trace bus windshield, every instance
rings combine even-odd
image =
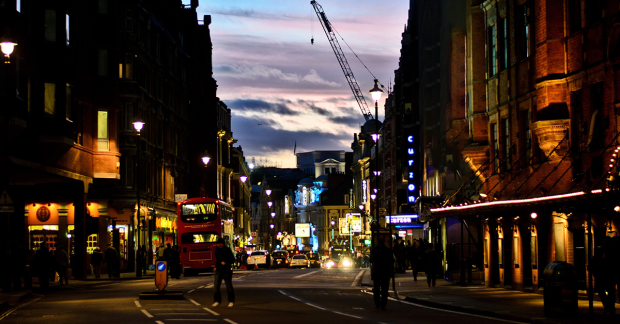
[[[182,222],[191,223],[199,223],[208,222],[212,221],[217,220],[216,205],[215,203],[197,203],[195,204],[185,204],[181,206],[181,213],[180,217]]]
[[[193,232],[195,233],[183,233],[181,236],[181,244],[186,244],[207,243],[214,243],[218,241],[219,235],[215,232],[197,232],[199,233]]]

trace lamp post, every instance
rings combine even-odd
[[[5,34],[0,40],[0,51],[4,54],[5,58],[5,63],[8,64],[10,63],[10,56],[13,52],[16,45],[18,45],[11,37],[9,33]]]
[[[245,199],[245,182],[246,182],[248,177],[246,176],[240,176],[239,178],[241,182],[242,198],[242,217],[241,221],[244,226],[245,224],[245,206],[246,208]],[[244,241],[245,239],[245,230],[244,232]],[[242,246],[243,248],[243,243]]]
[[[373,134],[373,139],[375,143],[375,158],[374,169],[376,175],[379,172],[378,163],[378,141],[379,137],[378,128],[378,102],[381,98],[383,92],[378,86],[378,80],[374,78],[374,87],[369,91],[372,97],[375,102],[375,134]],[[378,205],[375,201],[375,218],[379,225],[379,216]],[[377,175],[375,178],[375,183],[376,181],[375,187],[379,188],[378,187]]]
[[[145,123],[138,121],[134,121],[133,125],[137,133],[137,159],[136,163],[137,175],[136,187],[137,209],[137,223],[135,227],[137,232],[136,260],[136,277],[142,277],[142,258],[140,252],[141,251],[140,244],[140,193],[140,180],[141,176],[140,171],[140,164],[141,142],[141,131]]]
[[[207,151],[205,150],[204,154],[201,158],[201,160],[205,168],[204,174],[205,173],[204,177],[206,178],[207,171],[206,170],[208,164],[211,158],[207,155]],[[208,195],[206,179],[205,180],[205,197],[208,197]]]
[[[270,217],[269,220],[270,227],[269,234],[269,239],[268,250],[271,250],[271,246],[272,244],[271,239],[272,241],[271,234],[271,229],[275,228],[274,227],[274,226]],[[271,211],[271,207],[273,204],[272,200],[267,202],[268,208],[268,213],[272,212]],[[272,192],[272,190],[268,188],[268,189],[265,190],[266,195],[267,194],[269,200]]]

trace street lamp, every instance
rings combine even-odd
[[[246,176],[240,176],[239,178],[242,184],[241,186],[242,194],[242,217],[241,221],[244,222],[245,222],[245,206],[246,208],[245,199],[245,182],[246,182],[248,177]],[[244,236],[245,238],[245,233]]]
[[[268,249],[271,250],[272,242],[272,233],[271,229],[275,228],[274,227],[274,225],[272,222],[273,215],[269,220],[270,227],[269,234],[269,244]],[[273,204],[272,200],[267,202],[268,208],[268,212],[271,212],[271,208]],[[265,192],[269,199],[272,192],[272,190],[268,188],[268,189],[265,190]]]
[[[137,139],[137,159],[136,163],[137,167],[136,195],[137,201],[137,216],[136,218],[138,223],[135,227],[137,231],[137,236],[136,259],[136,277],[142,277],[142,262],[139,251],[140,251],[140,201],[140,180],[141,176],[140,171],[140,164],[141,142],[141,131],[145,123],[141,121],[135,121],[133,124],[135,130],[136,130],[138,138]],[[133,223],[133,217],[132,220]]]
[[[10,56],[13,52],[16,45],[18,45],[11,37],[8,33],[0,39],[0,51],[4,54],[5,58],[5,63],[8,64],[10,63]]]
[[[375,161],[374,166],[375,166],[373,171],[379,171],[378,164],[378,140],[379,136],[378,129],[378,102],[381,98],[383,92],[378,86],[378,80],[374,78],[374,87],[369,91],[372,97],[375,102],[375,133],[373,139],[375,142]],[[375,218],[377,222],[379,217],[378,205],[375,201]],[[376,176],[374,181],[377,181]]]

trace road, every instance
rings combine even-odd
[[[222,284],[223,304],[213,308],[213,276],[208,274],[179,279],[171,279],[167,289],[184,291],[185,300],[140,300],[140,292],[156,290],[152,279],[113,281],[72,281],[69,286],[58,287],[44,294],[34,293],[35,297],[4,314],[0,322],[25,324],[36,323],[82,323],[86,324],[105,323],[159,324],[166,323],[215,323],[242,324],[283,322],[306,323],[396,323],[506,323],[507,321],[435,309],[391,299],[386,310],[375,309],[371,293],[366,288],[353,285],[361,270],[357,269],[279,269],[255,271],[236,272],[232,278],[237,300],[232,308],[227,307],[225,284]]]

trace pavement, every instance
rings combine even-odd
[[[584,319],[596,321],[598,323],[619,323],[620,315],[613,317],[603,314],[603,307],[600,301],[594,300],[594,313],[592,317],[589,316],[589,303],[587,299],[578,299],[578,316],[552,317],[544,317],[544,295],[537,293],[529,293],[501,288],[485,288],[482,283],[472,284],[462,288],[458,282],[436,279],[436,287],[428,287],[424,273],[418,274],[418,280],[414,282],[411,270],[404,273],[395,274],[396,290],[397,294],[394,294],[392,282],[390,282],[390,296],[423,306],[485,316],[526,323],[583,323]],[[372,282],[368,268],[362,277],[361,286],[372,287]],[[616,304],[617,312],[620,312],[620,306]]]

